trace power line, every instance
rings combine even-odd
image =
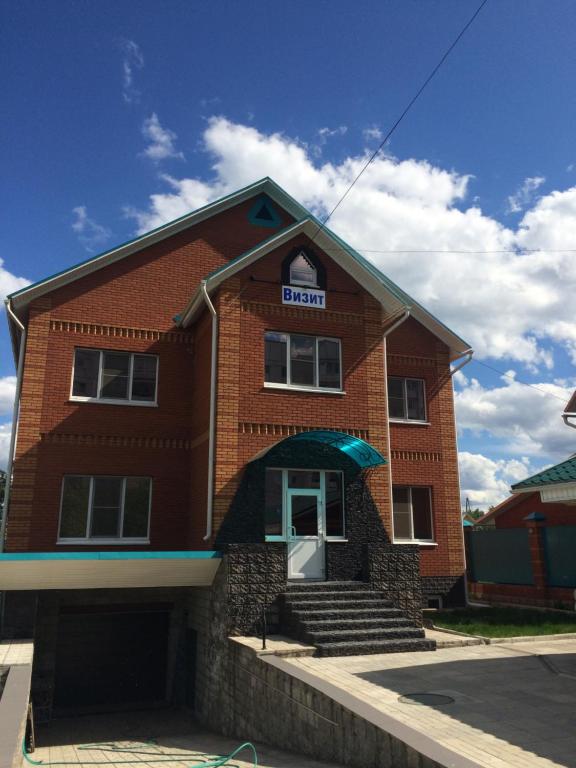
[[[313,241],[319,232],[332,216],[373,161],[378,155],[431,81],[464,35],[467,31],[488,1],[489,0],[483,0],[478,8],[443,55],[440,60],[412,98],[390,129],[378,147],[372,154],[339,200],[320,225],[313,239]]]
[[[566,405],[567,401],[566,398],[553,394],[553,393],[543,389],[537,385],[524,381],[509,373],[500,370],[482,361],[474,358],[470,361],[483,366],[511,380],[536,390],[546,396],[553,397]]]
[[[469,255],[503,254],[510,253],[518,255],[537,253],[576,253],[576,249],[550,249],[546,248],[528,249],[527,248],[513,249],[479,250],[434,249],[384,249],[386,250],[372,249],[354,248],[354,250],[363,253],[386,254],[446,254]],[[327,252],[344,250],[342,248],[326,248],[321,249]]]

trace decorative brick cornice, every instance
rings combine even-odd
[[[405,355],[393,353],[388,353],[387,357],[390,362],[397,362],[404,365],[415,366],[426,366],[428,367],[437,365],[438,362],[437,358],[426,357],[417,355]]]
[[[163,331],[152,329],[117,326],[72,321],[52,319],[50,325],[50,332],[61,332],[104,337],[136,339],[138,340],[183,343],[191,343],[191,334],[179,331]]]
[[[263,435],[267,435],[279,437],[286,437],[304,432],[320,430],[324,432],[327,428],[324,426],[311,426],[265,423],[239,422],[238,427],[239,434]],[[367,429],[349,429],[339,428],[333,431],[338,431],[366,441],[369,441],[369,433]]]
[[[135,448],[154,449],[170,449],[189,450],[191,446],[191,441],[187,439],[162,437],[146,437],[110,435],[77,434],[53,432],[40,434],[41,442],[53,445],[67,445],[91,447]]]
[[[392,460],[411,461],[440,462],[443,460],[443,456],[441,452],[428,452],[422,451],[400,450],[392,450],[391,453]]]
[[[323,319],[330,322],[360,325],[363,321],[361,314],[304,308],[306,309],[265,302],[247,301],[241,304],[242,312],[250,312],[256,314],[279,316],[295,319],[313,319],[318,320]]]

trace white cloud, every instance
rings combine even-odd
[[[144,68],[144,58],[140,48],[137,43],[131,40],[124,40],[121,45],[124,56],[122,64],[122,70],[123,74],[122,81],[122,92],[124,101],[129,104],[138,103],[140,99],[140,91],[134,86],[135,72]]]
[[[0,469],[5,470],[7,465],[11,432],[11,423],[0,424]]]
[[[72,209],[74,219],[71,225],[72,229],[77,235],[79,240],[87,251],[91,252],[101,247],[110,238],[111,234],[109,229],[97,223],[88,216],[86,206],[78,206]]]
[[[2,300],[8,295],[29,285],[30,281],[23,277],[19,277],[13,274],[4,268],[4,261],[0,257],[0,297]]]
[[[459,453],[460,480],[462,506],[468,498],[472,507],[478,507],[487,511],[489,507],[497,504],[510,495],[510,488],[511,484],[521,481],[538,470],[534,468],[526,457],[520,459],[502,460],[493,460],[481,454],[475,454],[464,451]]]
[[[518,213],[530,205],[533,201],[536,192],[545,181],[544,177],[535,176],[537,177],[527,177],[519,187],[514,194],[507,198],[508,210],[509,213]]]
[[[527,211],[515,230],[484,214],[477,204],[466,202],[471,177],[418,159],[399,160],[382,154],[371,164],[329,224],[348,243],[363,251],[380,269],[474,346],[478,357],[507,358],[530,367],[552,365],[552,342],[563,344],[576,357],[576,323],[572,309],[576,286],[576,258],[571,253],[554,253],[544,250],[576,247],[576,188],[547,194]],[[210,119],[203,136],[205,152],[212,158],[212,179],[163,177],[170,189],[151,196],[148,209],[128,212],[136,221],[141,233],[268,175],[319,216],[332,209],[360,171],[368,155],[350,156],[337,165],[317,160],[313,150],[282,134],[265,134],[252,127],[217,117]],[[528,248],[544,249],[536,253],[526,252]]]
[[[16,385],[16,376],[6,376],[0,378],[0,415],[12,414]]]
[[[364,129],[362,133],[365,140],[371,142],[381,142],[384,136],[382,130],[378,126],[374,125],[365,129]]]
[[[456,390],[455,395],[457,422],[460,433],[469,432],[478,437],[487,435],[501,442],[503,452],[519,456],[547,457],[555,461],[565,459],[576,450],[576,433],[565,425],[561,417],[564,407],[576,386],[576,378],[570,382],[560,381],[537,384],[538,389],[527,386],[512,378],[502,377],[503,385],[492,388],[483,387],[474,377],[461,389]]]
[[[153,113],[149,118],[145,119],[142,128],[142,133],[144,137],[149,143],[143,153],[144,156],[156,162],[169,158],[185,159],[183,153],[176,150],[174,143],[178,136],[169,129],[163,127],[160,122],[156,113]]]
[[[325,127],[318,130],[318,134],[324,143],[328,138],[335,136],[342,136],[346,134],[348,130],[347,126],[342,125],[332,129]]]

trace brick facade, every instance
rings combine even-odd
[[[432,488],[435,546],[420,547],[422,576],[457,579],[464,571],[459,505],[456,442],[448,347],[412,318],[384,338],[387,317],[372,295],[306,236],[297,236],[223,283],[213,299],[218,315],[217,419],[214,474],[214,536],[205,542],[210,380],[211,318],[207,309],[189,329],[178,328],[173,317],[182,312],[203,277],[272,235],[276,231],[248,223],[249,200],[56,290],[32,304],[27,319],[28,332],[17,449],[6,542],[7,551],[60,551],[75,548],[57,544],[62,477],[66,474],[150,475],[154,483],[149,548],[159,550],[212,548],[239,490],[246,466],[259,451],[291,434],[313,428],[341,430],[365,439],[389,459],[390,465],[372,470],[366,482],[388,539],[392,540],[391,484],[425,485]],[[76,347],[144,352],[159,355],[158,407],[70,402],[73,355]],[[344,394],[266,389],[263,385],[264,333],[267,329],[341,338]],[[327,295],[325,311],[281,305],[281,264],[295,246],[312,248],[326,269]],[[423,378],[426,383],[428,425],[387,424],[386,374]],[[280,229],[294,220],[283,212]],[[120,543],[95,549],[122,548]]]

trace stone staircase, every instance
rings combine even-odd
[[[333,656],[356,655],[410,651],[431,651],[436,649],[436,642],[425,639],[424,630],[420,628],[380,592],[372,590],[369,585],[361,582],[313,582],[309,583],[290,583],[282,598],[282,624],[285,632],[291,636],[316,647],[318,656]]]

